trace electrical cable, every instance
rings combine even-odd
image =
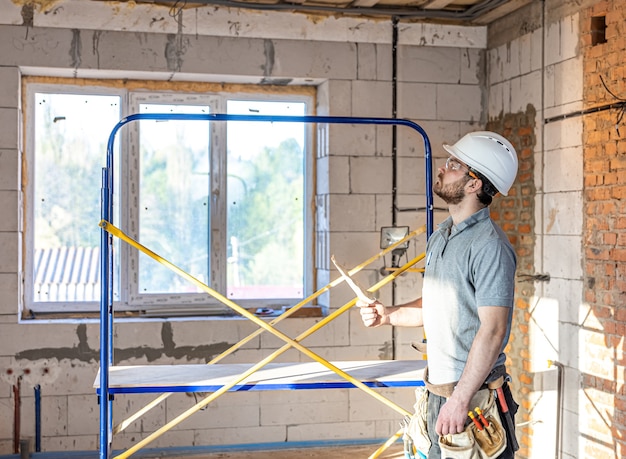
[[[626,99],[622,98],[618,96],[609,89],[602,76],[603,75],[599,75],[601,82],[605,89],[614,99],[620,102],[616,104],[612,104],[611,108],[617,108],[618,111],[616,120],[615,125],[616,132],[619,137],[621,137],[619,130],[619,126],[623,119],[626,112]]]
[[[549,274],[520,274],[516,277],[521,280],[524,281],[548,282],[549,282],[551,278]]]
[[[170,8],[169,13],[168,13],[170,17],[177,19],[180,14],[181,14],[183,9],[187,6],[187,0],[175,0],[171,7]]]
[[[397,71],[398,67],[398,45],[399,33],[398,26],[399,20],[397,16],[393,16],[391,21],[392,29],[392,117],[397,119],[398,97]],[[398,197],[397,186],[398,155],[397,132],[397,126],[393,124],[392,129],[392,213],[392,226],[396,227],[397,217],[397,201]],[[392,327],[392,334],[391,358],[395,360],[396,358],[397,332],[396,327]],[[391,288],[391,304],[395,304],[396,298],[396,284],[394,281]],[[392,252],[392,265],[395,266],[396,255]]]

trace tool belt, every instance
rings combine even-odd
[[[439,437],[439,445],[443,457],[457,459],[494,459],[503,453],[507,445],[507,436],[502,423],[494,395],[494,391],[489,389],[478,390],[472,400],[470,406],[477,408],[470,411],[472,421],[460,434],[451,434]]]
[[[423,377],[424,383],[429,392],[442,397],[447,398],[451,397],[457,382],[441,384],[432,384],[428,379],[428,367],[426,367],[424,371],[424,375]],[[484,383],[479,389],[480,390],[488,389],[495,390],[503,386],[505,381],[506,369],[504,365],[500,365],[492,370],[487,379],[488,382]]]
[[[495,459],[505,451],[507,444],[507,433],[504,429],[494,394],[495,391],[504,385],[506,372],[505,367],[501,366],[494,369],[488,377],[489,383],[485,383],[473,397],[470,405],[474,412],[480,410],[482,418],[476,412],[476,421],[470,422],[462,433],[440,437],[438,442],[442,453],[442,457],[453,459]],[[447,398],[451,396],[456,383],[442,384],[433,384],[428,381],[428,368],[424,372],[425,387],[417,388],[416,395],[415,414],[411,417],[406,417],[402,422],[405,457],[409,459],[422,459],[427,458],[431,443],[427,428],[428,392]]]

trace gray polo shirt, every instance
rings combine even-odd
[[[451,217],[439,225],[428,241],[426,252],[426,266],[422,293],[424,328],[428,344],[429,382],[440,384],[459,381],[480,324],[478,308],[482,306],[500,306],[510,308],[508,320],[506,337],[502,347],[502,352],[509,339],[514,298],[514,278],[516,267],[515,253],[506,235],[490,218],[488,206],[457,225],[453,225]],[[504,364],[505,356],[501,351],[495,366]]]

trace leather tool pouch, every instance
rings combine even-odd
[[[480,431],[472,421],[462,433],[446,435],[439,438],[439,444],[443,457],[451,459],[495,459],[505,450],[507,443],[506,435],[501,421],[493,391],[489,389],[484,389],[477,392],[471,403],[470,407],[480,407],[489,424]]]

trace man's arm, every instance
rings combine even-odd
[[[366,327],[376,327],[382,325],[405,326],[411,326],[416,327],[423,326],[422,309],[422,299],[419,298],[415,300],[402,305],[394,306],[385,306],[378,302],[370,304],[358,300],[356,304],[360,310],[361,317]]]
[[[462,432],[468,416],[468,411],[474,407],[469,406],[471,399],[485,381],[500,353],[507,329],[508,318],[510,307],[484,306],[477,309],[481,324],[473,343],[462,375],[452,395],[442,407],[437,421],[436,430],[439,435],[451,434]]]

